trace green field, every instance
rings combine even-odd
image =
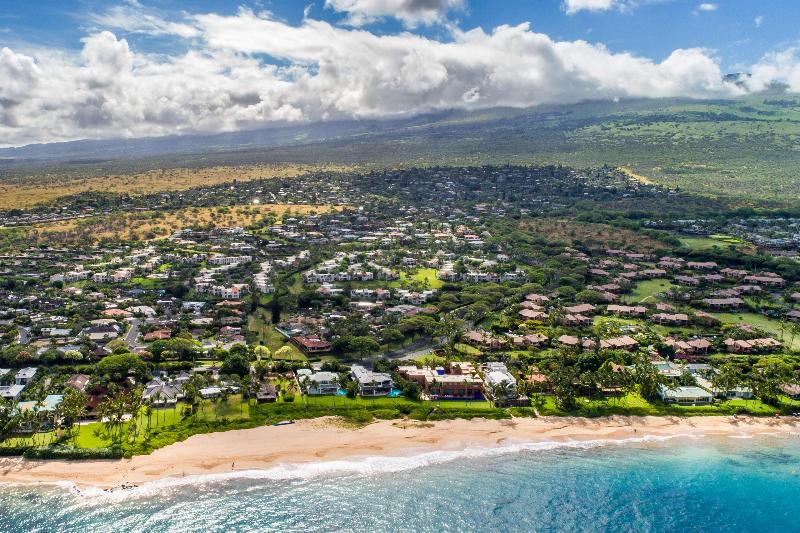
[[[415,271],[409,276],[406,272],[402,271],[399,274],[399,279],[392,282],[389,286],[396,287],[400,287],[407,286],[410,281],[414,281],[423,284],[424,287],[432,289],[440,289],[445,283],[437,278],[437,270],[432,268],[420,268]]]
[[[745,245],[744,241],[729,236],[721,235],[712,235],[709,237],[681,237],[680,241],[683,246],[694,251],[703,251],[718,248],[723,249],[732,246]]]
[[[671,290],[674,286],[672,283],[666,280],[652,279],[654,280],[646,280],[638,282],[634,288],[633,291],[623,297],[623,301],[630,303],[646,303],[660,300],[656,295]]]
[[[258,344],[266,346],[274,353],[284,346],[288,346],[292,350],[288,358],[296,361],[304,361],[308,358],[293,344],[289,343],[287,339],[275,329],[269,321],[269,314],[265,309],[260,308],[254,313],[250,313],[248,316],[247,326],[249,330],[256,333]]]

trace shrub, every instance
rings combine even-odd
[[[408,415],[413,411],[413,407],[411,405],[407,404],[401,404],[397,406],[397,410],[404,415]]]
[[[372,411],[372,414],[375,418],[383,420],[389,420],[396,419],[400,417],[400,411],[397,409],[379,409]]]
[[[0,456],[22,456],[28,448],[21,446],[14,446],[10,447],[0,447]]]
[[[67,446],[55,446],[51,447],[41,447],[29,448],[22,454],[25,459],[52,459],[75,460],[121,459],[123,456],[122,451],[118,448],[105,448],[89,449],[75,448]]]
[[[286,402],[290,402],[288,403],[294,402],[295,398],[295,396],[293,392],[287,392],[283,394],[283,401]]]
[[[355,410],[348,412],[345,416],[345,418],[354,423],[361,424],[367,424],[373,421],[373,415],[369,411],[363,410]]]

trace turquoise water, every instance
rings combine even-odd
[[[321,531],[395,532],[402,531],[458,531],[537,532],[560,531],[735,532],[800,531],[800,440],[797,436],[710,440],[682,439],[624,444],[562,445],[549,444],[509,446],[502,450],[474,450],[430,453],[401,458],[376,458],[280,468],[265,471],[157,483],[129,491],[78,493],[67,487],[31,488],[0,486],[0,532],[45,531]]]

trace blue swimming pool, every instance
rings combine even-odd
[[[402,395],[402,391],[395,389],[396,390],[393,390],[386,396],[390,398],[395,398],[400,396]]]

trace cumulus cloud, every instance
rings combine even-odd
[[[0,100],[0,143],[11,145],[83,138],[137,137],[192,132],[215,132],[254,128],[270,123],[401,116],[452,108],[476,109],[497,106],[517,106],[640,97],[730,97],[765,86],[777,78],[800,90],[800,63],[794,51],[765,57],[754,70],[747,89],[724,81],[718,62],[704,49],[678,49],[661,62],[627,53],[614,53],[602,45],[580,41],[556,41],[526,24],[498,26],[491,31],[454,29],[445,42],[408,32],[381,36],[362,29],[341,27],[309,18],[295,26],[246,9],[230,16],[212,14],[188,16],[179,22],[191,28],[194,36],[186,41],[188,51],[173,55],[145,55],[108,30],[86,36],[81,53],[71,56],[55,51],[24,54],[3,47],[0,53]]]
[[[760,91],[777,82],[786,84],[791,92],[800,92],[800,51],[796,47],[781,51],[767,54],[751,69],[751,76],[745,81],[750,91]]]
[[[757,28],[759,28],[762,26],[764,19],[764,17],[760,15],[758,16],[756,16],[754,20],[754,23]]]
[[[414,27],[420,24],[428,25],[443,22],[450,11],[463,8],[465,0],[325,0],[325,7],[338,12],[344,12],[348,14],[347,23],[353,26],[362,26],[387,17],[393,17],[399,19],[408,27]]]

